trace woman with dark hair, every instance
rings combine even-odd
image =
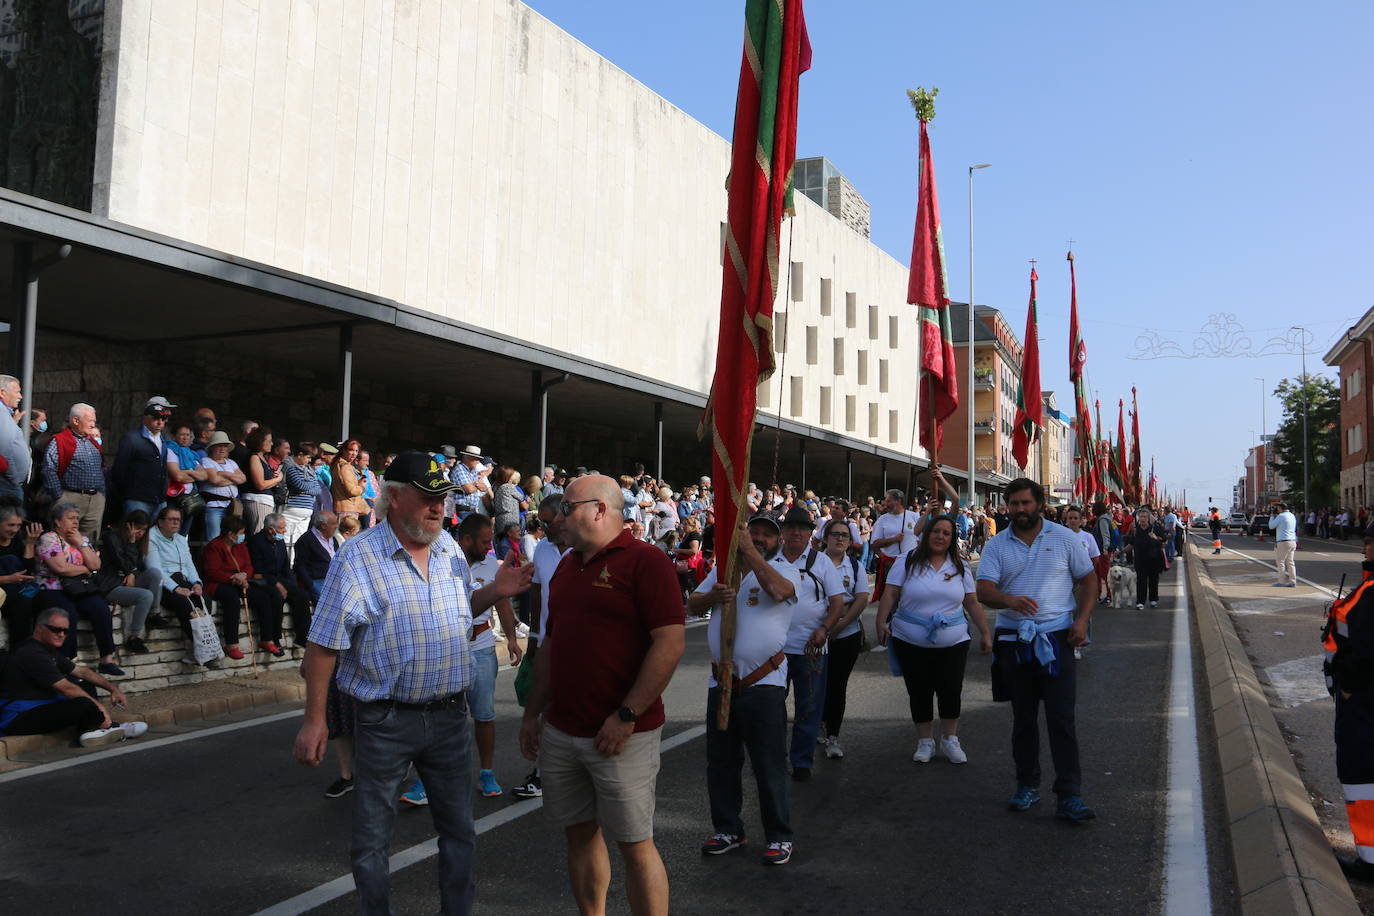
[[[247,435],[244,442],[248,455],[244,469],[246,480],[240,487],[239,496],[243,511],[243,519],[247,534],[255,534],[262,529],[266,516],[274,512],[276,505],[271,491],[283,480],[282,472],[273,470],[267,460],[274,444],[270,427],[258,426]]]
[[[512,524],[517,526],[521,524],[522,513],[529,508],[523,492],[519,486],[520,474],[513,468],[506,465],[499,465],[492,475],[492,483],[495,488],[493,496],[493,526],[498,538],[504,537],[505,533]]]
[[[96,579],[108,603],[129,608],[129,616],[126,620],[124,648],[130,653],[142,654],[148,652],[143,636],[149,615],[161,592],[161,574],[159,570],[149,568],[146,559],[149,516],[141,510],[134,510],[125,516],[122,524],[108,531],[100,547],[101,567]]]
[[[1159,577],[1165,566],[1164,542],[1166,535],[1162,525],[1155,521],[1152,513],[1147,507],[1142,507],[1135,513],[1135,524],[1129,535],[1123,538],[1125,549],[1132,561],[1137,575],[1137,609],[1144,609],[1147,601],[1151,608],[1158,606],[1158,589]]]
[[[946,515],[930,521],[916,547],[902,556],[889,569],[875,626],[880,644],[890,642],[889,661],[906,682],[911,714],[919,738],[913,761],[928,763],[934,751],[932,694],[937,699],[942,728],[940,751],[953,763],[968,762],[957,736],[963,678],[970,639],[969,622],[979,631],[982,655],[992,652],[992,636],[977,597],[972,572],[963,563],[956,546],[955,523]]]
[[[113,621],[109,606],[94,579],[101,566],[100,558],[88,539],[79,530],[81,514],[78,506],[68,502],[59,502],[53,506],[50,515],[52,530],[41,537],[37,545],[39,593],[38,610],[58,606],[68,613],[70,625],[62,651],[70,659],[77,654],[77,615],[88,619],[95,637],[100,655],[97,671],[102,674],[119,677],[125,673],[114,661]]]
[[[206,544],[203,560],[206,592],[221,605],[225,655],[234,660],[245,658],[240,646],[239,628],[244,602],[248,604],[258,621],[257,648],[278,657],[283,654],[276,642],[281,620],[280,612],[276,610],[261,580],[253,581],[255,576],[248,548],[244,544],[244,522],[231,516],[224,519],[220,536]]]
[[[363,497],[365,486],[359,479],[355,465],[356,460],[361,450],[360,442],[355,439],[349,439],[340,446],[331,464],[331,476],[330,491],[333,498],[333,510],[340,519],[347,517],[361,518],[370,512],[371,508]]]
[[[43,532],[42,524],[26,523],[21,509],[13,505],[0,506],[0,588],[4,593],[2,613],[9,635],[9,647],[11,651],[31,636],[34,626],[33,601],[36,590],[33,579],[35,548]]]
[[[825,754],[830,759],[844,758],[844,753],[838,741],[846,706],[847,685],[863,644],[861,615],[868,604],[870,592],[867,575],[851,551],[852,533],[849,520],[832,518],[826,523],[822,533],[824,556],[838,571],[845,590],[845,610],[837,622],[829,646],[829,657],[823,718]]]
[[[308,532],[316,500],[321,490],[321,483],[310,467],[310,463],[316,451],[311,443],[298,443],[294,449],[292,455],[282,466],[287,492],[287,500],[281,512],[287,523],[286,542],[289,557],[294,561],[294,551],[297,540]]]

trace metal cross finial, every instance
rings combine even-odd
[[[1038,260],[1033,258],[1029,260],[1030,265],[1031,265],[1033,269],[1038,262]]]

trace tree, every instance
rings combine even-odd
[[[1315,508],[1338,505],[1340,462],[1339,392],[1336,381],[1326,377],[1308,374],[1305,386],[1301,379],[1283,379],[1273,392],[1283,405],[1283,416],[1273,440],[1275,469],[1291,484],[1284,495],[1290,502]],[[1303,445],[1303,412],[1305,398],[1307,402],[1308,430],[1307,472],[1311,498],[1305,501],[1302,489],[1304,476]]]

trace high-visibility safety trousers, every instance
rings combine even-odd
[[[1374,864],[1374,700],[1357,695],[1347,699],[1338,693],[1336,697],[1335,733],[1337,774],[1342,786],[1349,820],[1357,853],[1362,860]]]

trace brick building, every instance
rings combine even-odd
[[[976,471],[980,479],[985,477],[996,485],[1001,485],[1022,474],[1024,470],[1014,462],[1011,454],[1012,424],[1023,349],[1019,338],[999,310],[988,306],[977,306],[975,310],[975,369],[974,428]],[[950,315],[961,394],[958,408],[945,425],[945,439],[941,456],[942,464],[959,468],[968,468],[967,428],[968,414],[966,389],[968,349],[968,305],[952,302]]]
[[[1340,502],[1347,507],[1367,505],[1374,497],[1374,454],[1370,442],[1370,433],[1374,426],[1374,350],[1374,308],[1370,308],[1342,337],[1323,358],[1325,364],[1338,369],[1340,381],[1340,417],[1341,447]]]

